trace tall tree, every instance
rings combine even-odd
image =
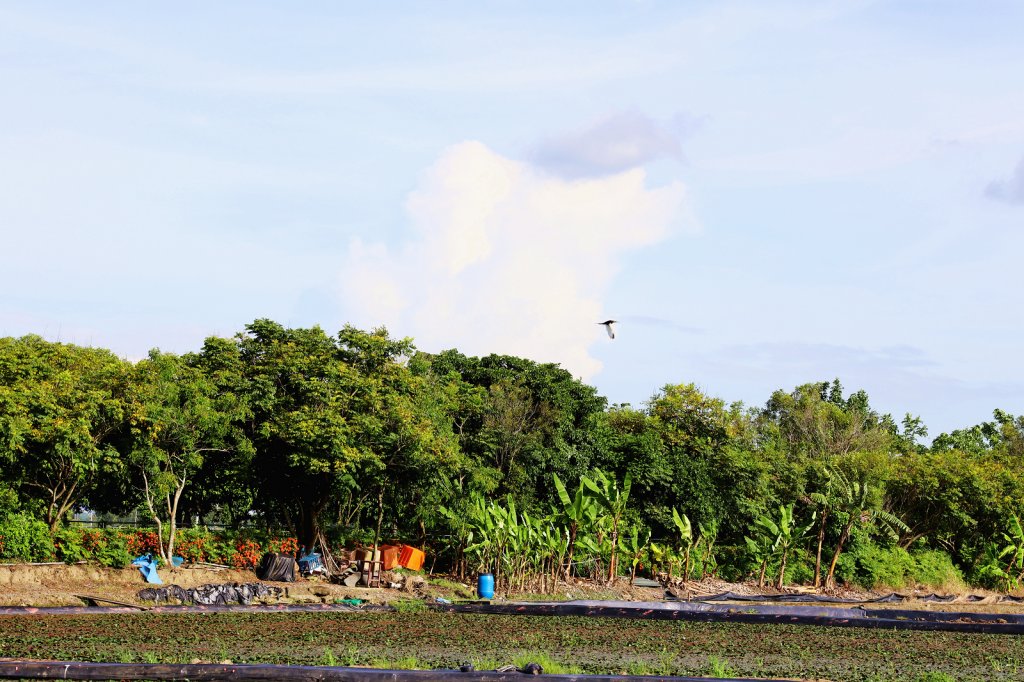
[[[603,418],[606,402],[593,387],[586,385],[558,366],[510,356],[490,355],[482,358],[468,357],[454,349],[430,357],[431,371],[440,376],[453,377],[476,389],[475,405],[468,401],[468,418],[457,420],[456,428],[463,451],[482,477],[497,480],[495,495],[511,494],[524,511],[544,513],[558,501],[550,483],[552,474],[557,474],[568,484],[575,484],[583,474],[602,461],[604,450],[596,427]]]
[[[380,526],[389,493],[399,494],[402,483],[418,472],[434,473],[438,464],[453,454],[451,439],[444,436],[442,424],[432,422],[419,389],[423,386],[407,366],[414,349],[409,339],[392,340],[384,329],[365,332],[347,326],[333,339],[319,328],[289,329],[269,320],[256,320],[238,338],[252,409],[251,433],[256,451],[256,486],[263,492],[256,502],[266,513],[282,515],[295,529],[302,543],[311,547],[320,531],[323,513],[331,501],[359,489],[371,500],[374,526]]]
[[[136,366],[137,377],[132,393],[130,417],[135,438],[131,458],[138,469],[145,505],[157,528],[162,558],[168,563],[173,558],[181,498],[186,488],[193,483],[205,460],[216,454],[226,453],[235,448],[248,446],[237,425],[244,412],[244,403],[234,393],[220,393],[212,380],[199,367],[195,356],[182,357],[154,350]]]
[[[108,351],[46,341],[36,335],[19,338],[0,338],[0,458],[6,457],[8,484],[30,508],[37,508],[52,530],[56,529],[72,509],[85,502],[102,472],[117,470],[121,456],[116,446],[123,433],[124,399],[130,365]]]

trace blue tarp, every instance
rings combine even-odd
[[[150,554],[146,554],[135,558],[132,562],[132,566],[137,566],[147,582],[153,584],[164,584],[157,572],[158,560]]]

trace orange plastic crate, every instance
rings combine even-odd
[[[403,545],[398,560],[398,564],[410,570],[418,571],[422,568],[425,556],[422,551],[407,545]]]
[[[400,547],[396,546],[383,545],[380,547],[381,553],[382,566],[384,570],[390,570],[399,564]]]

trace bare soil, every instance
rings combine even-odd
[[[81,606],[89,603],[82,597],[93,597],[139,605],[138,592],[149,585],[137,568],[113,569],[83,564],[73,565],[47,565],[17,564],[0,566],[0,606]],[[294,583],[262,581],[283,589],[282,603],[332,603],[341,599],[359,599],[376,604],[392,603],[403,598],[418,597],[468,598],[473,595],[473,586],[448,578],[426,576],[426,581],[408,580],[403,589],[347,587],[320,578],[300,579]],[[583,580],[560,585],[556,594],[520,594],[498,595],[508,599],[558,600],[571,599],[605,599],[631,601],[650,601],[664,598],[664,589],[634,586],[623,580],[613,588]],[[933,611],[966,611],[982,613],[1024,613],[1024,604],[998,603],[999,593],[973,589],[970,594],[982,601],[969,601],[966,594],[958,594],[955,601],[946,603],[915,601],[890,603],[864,604],[863,608],[914,608]],[[214,569],[199,567],[185,567],[174,569],[161,569],[159,573],[165,585],[175,584],[187,588],[210,584],[259,582],[254,571],[242,569]],[[682,599],[696,599],[724,592],[749,595],[774,593],[778,591],[760,588],[750,583],[731,583],[713,578],[671,588]],[[889,592],[840,589],[833,596],[868,601]],[[900,594],[924,596],[933,592],[932,588],[912,589],[899,590]],[[809,588],[786,588],[787,593],[814,593]],[[400,579],[385,573],[384,583]],[[828,604],[833,607],[854,606],[859,604]]]
[[[0,566],[0,606],[83,606],[88,602],[81,597],[94,597],[139,605],[138,591],[152,586],[146,582],[138,568],[113,569],[82,564],[76,565],[41,565],[21,564],[10,566]],[[384,589],[349,588],[319,579],[304,579],[293,583],[259,581],[253,570],[237,569],[178,568],[160,570],[159,574],[165,585],[175,584],[187,588],[210,584],[263,582],[282,588],[285,596],[279,601],[293,603],[329,603],[337,599],[358,598],[373,603],[384,603],[409,595],[398,590]]]

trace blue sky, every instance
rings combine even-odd
[[[304,3],[7,3],[0,7],[0,336],[36,333],[141,358],[151,346],[180,352],[198,348],[207,334],[232,335],[256,317],[335,330],[347,322],[413,337],[425,351],[456,347],[468,353],[506,352],[562,364],[614,401],[640,404],[665,383],[695,382],[711,395],[760,405],[774,389],[839,377],[848,389],[864,388],[883,412],[920,414],[933,435],[990,418],[992,408],[1024,413],[1020,296],[1024,283],[1024,5],[1018,2],[636,2],[507,3]],[[614,342],[594,322],[610,317],[621,320]]]

